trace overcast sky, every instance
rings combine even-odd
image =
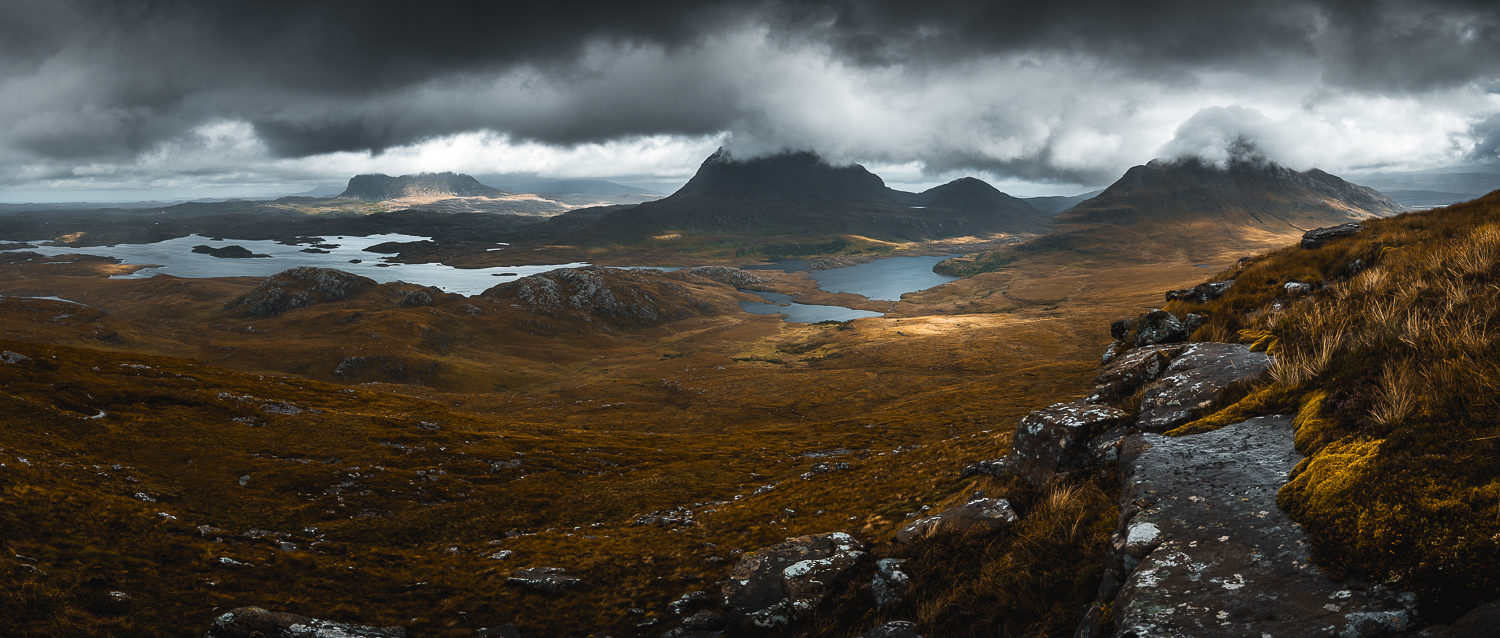
[[[1494,2],[1093,1],[1089,2],[818,1],[752,3],[703,1],[482,3],[427,1],[0,0],[0,201],[62,201],[285,194],[371,172],[535,173],[547,177],[682,182],[720,145],[742,156],[785,149],[811,149],[836,162],[860,162],[895,184],[921,185],[974,174],[1015,195],[1072,194],[1107,184],[1129,167],[1159,156],[1194,154],[1217,159],[1235,139],[1249,139],[1273,159],[1299,169],[1318,167],[1337,173],[1426,169],[1494,161],[1500,145],[1500,11]]]

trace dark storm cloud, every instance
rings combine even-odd
[[[299,157],[342,151],[380,150],[465,131],[491,130],[522,139],[562,145],[654,134],[703,135],[729,130],[772,146],[820,146],[893,162],[920,160],[935,171],[977,168],[1034,179],[1097,180],[1115,167],[1079,165],[1078,137],[1059,127],[1002,154],[967,148],[865,149],[849,139],[871,133],[835,118],[807,114],[825,104],[790,105],[796,97],[771,99],[798,64],[832,64],[855,85],[883,82],[875,101],[899,101],[937,79],[956,85],[977,65],[1043,66],[1060,75],[1178,88],[1199,86],[1205,74],[1234,73],[1271,82],[1284,74],[1312,83],[1315,96],[1420,94],[1500,79],[1500,10],[1490,2],[1247,0],[1229,3],[1174,0],[1072,2],[908,0],[557,2],[95,0],[11,0],[0,5],[0,127],[0,150],[57,161],[124,160],[214,121],[247,121],[274,156]],[[992,137],[1019,136],[1039,117],[1014,98],[999,116],[983,94],[940,115],[949,119],[1012,123],[1015,132],[989,130]],[[763,72],[754,56],[719,55],[738,34],[757,33],[789,54],[783,72]],[[1138,87],[1109,92],[1102,82],[1095,97],[1086,86],[1072,86],[1074,103],[1134,101]],[[1040,94],[1057,89],[1033,73],[1027,90]]]

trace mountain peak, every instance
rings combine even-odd
[[[889,203],[891,199],[883,180],[860,165],[833,166],[815,153],[807,151],[791,151],[743,160],[733,157],[728,150],[721,148],[703,162],[695,176],[668,199],[698,198],[735,201],[782,202],[802,202],[837,201],[843,203]]]
[[[350,179],[348,186],[338,198],[380,201],[404,197],[444,196],[461,197],[498,197],[506,194],[502,191],[486,186],[469,175],[450,172],[413,174],[394,177],[382,174],[372,174],[358,175]]]

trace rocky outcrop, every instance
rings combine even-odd
[[[445,172],[441,173],[425,173],[393,177],[382,174],[358,175],[350,179],[345,191],[338,196],[342,199],[353,199],[376,201],[405,197],[429,197],[433,196],[466,197],[478,196],[495,198],[506,196],[505,192],[484,185],[468,175]]]
[[[1191,288],[1167,291],[1164,298],[1168,301],[1178,300],[1188,302],[1203,303],[1219,298],[1230,288],[1235,284],[1234,280],[1204,283]]]
[[[1162,376],[1147,386],[1136,422],[1137,427],[1146,432],[1164,432],[1198,418],[1234,384],[1250,382],[1260,377],[1270,365],[1270,359],[1264,352],[1251,352],[1248,346],[1240,344],[1196,343],[1186,347],[1171,362]]]
[[[1275,416],[1253,419],[1199,435],[1173,438],[1152,434],[1135,434],[1123,444],[1121,513],[1099,599],[1077,636],[1099,636],[1099,610],[1111,602],[1117,635],[1122,638],[1232,636],[1378,636],[1403,631],[1415,621],[1415,597],[1376,585],[1349,581],[1334,583],[1310,562],[1308,536],[1276,506],[1276,493],[1301,458],[1294,448],[1291,418]]]
[[[744,627],[774,628],[808,616],[827,595],[835,581],[864,555],[862,545],[846,533],[834,532],[789,539],[776,545],[745,554],[732,570],[722,589],[723,605],[728,612],[729,622]]]
[[[676,272],[701,277],[740,289],[763,291],[769,291],[770,289],[765,279],[751,272],[736,268],[721,266],[702,266]]]
[[[406,632],[404,627],[373,627],[328,621],[282,612],[269,611],[258,607],[243,607],[225,613],[216,618],[203,638],[405,638]]]
[[[979,526],[993,528],[1012,523],[1018,519],[1008,500],[1002,499],[976,498],[948,509],[936,515],[919,519],[903,527],[896,532],[895,539],[898,543],[907,544],[917,539],[942,531],[960,532]]]
[[[1146,384],[1160,377],[1167,369],[1173,358],[1177,357],[1188,346],[1147,347],[1129,350],[1111,359],[1095,380],[1096,389],[1084,402],[1092,404],[1100,404],[1116,402],[1131,396]]]
[[[1334,226],[1314,229],[1303,234],[1300,243],[1301,248],[1306,249],[1318,248],[1330,241],[1337,238],[1355,235],[1363,230],[1363,224],[1355,222]]]
[[[1172,313],[1158,309],[1145,314],[1139,321],[1133,342],[1133,347],[1139,347],[1151,345],[1178,342],[1186,340],[1188,333],[1182,320]]]
[[[506,581],[507,586],[517,586],[531,591],[553,595],[558,595],[569,589],[575,589],[583,587],[584,583],[581,579],[567,575],[566,570],[562,568],[552,567],[534,567],[514,570]]]
[[[241,315],[254,318],[276,316],[290,310],[327,302],[342,301],[368,290],[377,285],[372,279],[333,269],[309,267],[298,267],[281,272],[267,279],[250,292],[227,303],[224,307],[229,310],[239,309]]]
[[[1006,470],[1023,478],[1034,485],[1045,485],[1059,473],[1081,469],[1090,464],[1091,452],[1088,443],[1095,436],[1129,421],[1129,414],[1112,407],[1080,403],[1058,404],[1032,412],[1020,422],[1013,437],[1012,450],[1006,461]]]

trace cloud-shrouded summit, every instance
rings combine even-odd
[[[957,173],[981,173],[1000,183],[1099,185],[1160,153],[1212,153],[1214,134],[1250,135],[1279,162],[1332,169],[1423,168],[1494,159],[1500,108],[1500,10],[1488,2],[1072,2],[681,2],[619,3],[58,1],[14,0],[0,4],[0,199],[104,189],[177,189],[304,184],[366,172],[532,172],[551,176],[683,179],[720,144],[742,155],[793,149],[869,164],[908,182],[932,182]]]

